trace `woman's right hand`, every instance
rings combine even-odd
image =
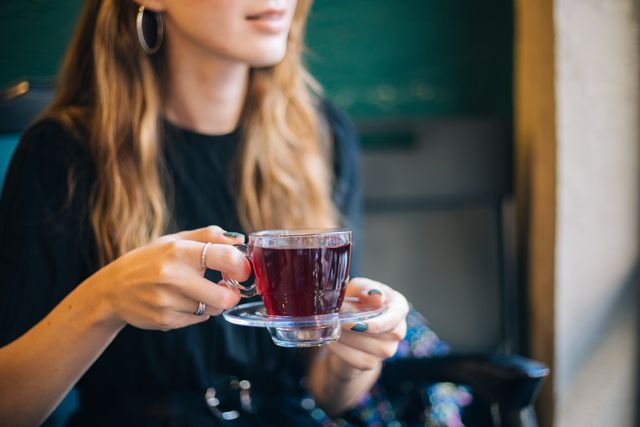
[[[244,255],[231,245],[244,242],[244,236],[237,233],[227,233],[218,226],[204,228],[163,236],[144,246],[124,254],[94,274],[89,280],[98,292],[106,321],[120,327],[128,324],[145,329],[170,330],[202,322],[237,304],[240,299],[240,293],[223,285],[218,285],[204,278],[205,270],[200,263],[205,243],[212,242],[207,251],[205,263],[208,268],[224,272],[234,279],[242,281],[250,276],[250,266]],[[200,301],[207,305],[203,315],[195,316]]]
[[[243,235],[224,232],[220,227],[213,226],[161,237],[146,245],[123,255],[93,274],[74,289],[39,322],[24,334],[0,349],[0,426],[7,419],[11,425],[40,425],[71,388],[103,352],[123,327],[127,324],[146,329],[170,330],[202,322],[237,304],[240,298],[238,291],[211,282],[203,277],[205,268],[201,266],[201,256],[206,242],[212,242],[207,251],[205,263],[208,268],[224,271],[233,279],[244,280],[249,276],[250,266],[243,254],[231,245],[243,242]],[[194,315],[201,301],[206,304],[206,312],[200,316]]]

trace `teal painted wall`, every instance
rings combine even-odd
[[[332,98],[357,118],[378,118],[386,116],[434,116],[487,115],[510,119],[512,110],[513,16],[512,0],[472,1],[464,0],[317,0],[311,16],[308,43],[312,52],[310,63]]]
[[[0,87],[18,78],[51,78],[55,74],[75,26],[75,22],[83,0],[0,0]]]
[[[486,2],[457,0],[316,0],[311,14],[308,37],[310,67],[326,89],[327,95],[357,119],[375,119],[389,117],[498,116],[510,120],[512,108],[512,41],[513,37],[512,0],[494,0]],[[20,77],[47,78],[54,76],[74,26],[82,0],[1,0],[0,8],[0,86]]]

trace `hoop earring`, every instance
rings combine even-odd
[[[156,28],[156,36],[154,45],[150,46],[145,37],[144,24],[145,6],[141,5],[139,8],[136,19],[136,29],[139,42],[144,52],[150,55],[156,53],[160,48],[162,44],[164,28],[163,27],[163,20],[161,15],[156,12],[151,12],[155,18]]]

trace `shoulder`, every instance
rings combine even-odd
[[[339,109],[332,103],[329,101],[325,100],[321,102],[320,110],[325,120],[327,126],[331,132],[336,144],[341,144],[349,146],[353,149],[357,149],[358,141],[357,131],[353,122],[345,112]]]
[[[357,169],[359,158],[359,140],[357,130],[353,122],[346,113],[336,107],[332,102],[326,100],[321,103],[320,110],[322,114],[333,144],[333,152],[335,171],[339,178],[348,170]]]
[[[321,110],[332,141],[332,149],[334,182],[333,197],[335,205],[343,212],[348,210],[348,206],[355,200],[357,203],[357,197],[360,187],[360,148],[358,134],[355,126],[351,119],[342,111],[337,108],[330,102],[324,101],[321,106]]]
[[[16,156],[21,155],[29,156],[32,160],[41,158],[51,162],[54,160],[69,160],[83,154],[80,141],[77,137],[60,122],[53,119],[44,119],[36,123],[26,130],[23,135],[16,151]]]
[[[51,119],[45,119],[34,124],[24,132],[13,156],[7,179],[16,174],[21,175],[33,175],[41,181],[45,182],[52,179],[58,183],[62,175],[66,176],[69,169],[79,166],[86,166],[88,156],[77,136],[67,129],[58,121]]]
[[[25,131],[14,153],[8,170],[2,195],[2,208],[6,209],[8,205],[26,205],[30,203],[36,203],[43,204],[42,208],[49,206],[58,205],[66,198],[69,188],[69,177],[72,170],[77,179],[84,177],[91,162],[87,162],[88,158],[78,139],[59,122],[52,120],[42,120]],[[82,187],[83,183],[75,182]]]

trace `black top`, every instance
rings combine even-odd
[[[302,425],[313,420],[299,405],[298,391],[305,358],[301,352],[274,346],[265,329],[233,326],[219,316],[204,323],[168,332],[142,330],[126,326],[78,383],[80,410],[72,419],[72,425],[161,425],[208,426],[222,424],[207,408],[203,396],[208,386],[231,393],[228,401],[238,398],[229,385],[234,377],[251,380],[256,415],[244,414],[232,425],[284,425],[290,423]],[[6,344],[25,332],[44,316],[77,285],[96,270],[96,252],[88,217],[89,189],[94,176],[92,164],[85,147],[56,122],[40,122],[25,133],[11,162],[0,204],[0,345]],[[164,155],[173,192],[172,215],[176,229],[192,229],[215,224],[232,231],[242,231],[236,209],[234,162],[241,140],[240,131],[218,136],[199,134],[165,123]],[[335,175],[334,200],[351,228],[358,227],[360,204],[357,141],[353,128],[347,118],[329,105],[322,109],[333,134]],[[68,169],[75,167],[75,197],[68,203]]]

